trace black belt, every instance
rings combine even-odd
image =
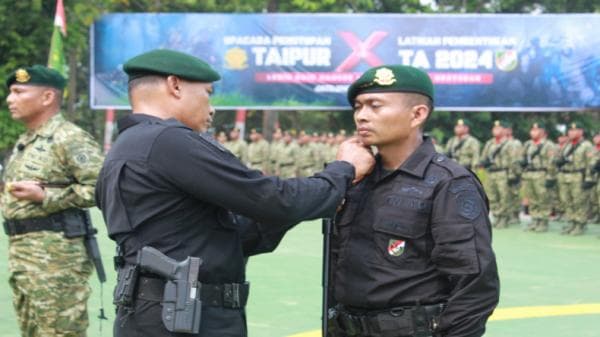
[[[545,172],[548,170],[545,168],[540,168],[536,169],[532,168],[527,168],[526,167],[525,172],[541,172],[541,171]]]
[[[432,332],[435,332],[439,320],[439,316],[445,308],[445,304],[441,304],[405,307],[397,307],[382,311],[367,312],[359,314],[346,311],[343,307],[338,309],[335,319],[335,327],[349,337],[353,336],[374,335],[374,336],[387,335],[382,333],[393,331],[399,336],[412,336],[419,327],[427,329]],[[421,316],[416,314],[421,307],[426,316],[426,321],[419,321]]]
[[[249,293],[249,282],[241,284],[237,283],[217,284],[199,284],[200,299],[204,305],[235,309],[239,309],[245,307]],[[151,301],[159,302],[163,300],[164,289],[166,281],[158,278],[143,276],[139,276],[138,285],[136,298]]]
[[[12,220],[5,220],[3,224],[5,233],[10,236],[40,231],[52,231],[59,232],[63,231],[64,214],[70,210],[65,210],[50,215],[46,217]]]
[[[281,166],[279,167],[283,167],[290,166],[294,165],[294,163],[283,163],[279,165]]]
[[[487,170],[490,172],[495,172],[502,171],[506,170],[506,168],[488,168]]]
[[[261,161],[259,162],[251,162],[252,165],[262,164],[264,162]]]
[[[583,173],[584,171],[583,169],[580,169],[576,170],[560,170],[561,173]]]

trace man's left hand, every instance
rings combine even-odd
[[[28,200],[36,202],[42,202],[45,197],[45,191],[39,182],[33,181],[17,181],[13,182],[10,182],[10,187],[8,191],[10,193],[16,198],[20,200]]]

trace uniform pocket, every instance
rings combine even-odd
[[[432,260],[440,271],[447,274],[474,274],[479,272],[479,266],[474,239],[475,231],[472,224],[453,224],[438,226],[432,228],[432,233],[435,244],[432,253]]]
[[[427,226],[427,216],[423,214],[415,212],[396,209],[383,208],[378,211],[373,226],[373,238],[376,252],[374,262],[380,264],[386,264],[390,263],[407,267],[411,265],[418,265],[425,255]]]

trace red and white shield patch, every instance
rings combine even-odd
[[[389,242],[388,247],[388,251],[389,255],[394,256],[401,256],[404,251],[406,241],[402,240],[394,239],[390,239]]]

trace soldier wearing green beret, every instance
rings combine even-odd
[[[283,140],[283,132],[280,128],[276,128],[273,132],[271,141],[269,145],[269,174],[278,175],[277,171],[278,165],[278,161],[285,144]]]
[[[523,145],[521,141],[513,136],[513,132],[512,125],[509,125],[506,129],[506,136],[508,140],[507,149],[512,159],[509,168],[509,173],[508,182],[510,187],[509,190],[509,211],[510,217],[508,223],[511,224],[520,224],[519,214],[521,209],[522,200],[520,192],[521,182],[522,168],[520,164],[520,159],[523,155]]]
[[[486,190],[490,200],[490,208],[495,219],[494,228],[506,228],[513,220],[512,202],[510,189],[518,186],[521,168],[519,163],[521,155],[516,146],[511,145],[507,130],[511,125],[505,121],[495,120],[492,129],[493,137],[487,141],[482,151],[480,158],[480,164],[487,172]]]
[[[90,292],[88,281],[93,267],[87,254],[83,235],[86,231],[87,216],[81,208],[94,206],[94,189],[103,158],[99,146],[89,134],[77,126],[65,120],[60,112],[64,86],[67,81],[56,71],[40,65],[20,68],[11,73],[6,82],[10,92],[6,100],[12,118],[22,122],[28,130],[19,137],[5,168],[3,180],[7,183],[0,193],[0,201],[5,230],[9,237],[8,259],[13,302],[22,336],[51,336],[84,337],[88,326],[87,303]]]
[[[297,160],[299,156],[299,147],[296,141],[293,136],[293,131],[284,131],[283,138],[284,146],[279,154],[277,162],[277,175],[283,178],[292,178],[297,177]]]
[[[375,169],[365,180],[349,190],[336,218],[331,244],[331,292],[328,297],[333,302],[329,309],[329,336],[383,337],[388,336],[463,336],[479,337],[484,334],[486,322],[498,301],[499,289],[497,269],[491,242],[491,228],[484,190],[472,173],[443,154],[436,153],[430,138],[422,131],[433,109],[434,87],[427,73],[413,67],[398,65],[384,65],[367,70],[348,90],[348,99],[353,109],[359,140],[377,150]]]
[[[129,96],[134,113],[118,121],[119,135],[107,156],[99,177],[96,196],[111,238],[118,243],[119,254],[116,260],[119,274],[114,300],[119,308],[113,329],[115,337],[135,336],[156,337],[189,335],[207,337],[246,337],[247,333],[245,308],[250,288],[244,276],[246,257],[275,249],[286,231],[300,221],[330,216],[340,203],[346,190],[355,179],[360,180],[371,169],[373,162],[372,154],[358,142],[345,142],[338,153],[338,159],[312,179],[282,180],[248,168],[236,157],[206,134],[214,112],[210,102],[213,85],[221,77],[210,65],[194,56],[171,50],[159,49],[136,56],[125,63],[123,68],[129,77]],[[154,248],[156,258],[144,258],[143,252],[153,251],[147,247]]]
[[[237,157],[240,161],[245,162],[247,161],[247,149],[248,145],[243,138],[240,133],[240,129],[234,127],[229,133],[229,139],[224,145],[227,149]]]
[[[560,152],[555,161],[556,166],[559,171],[561,183],[560,190],[561,202],[564,206],[565,212],[565,217],[568,223],[562,230],[561,234],[567,234],[575,236],[583,234],[586,228],[587,222],[590,216],[591,208],[590,200],[595,183],[593,171],[594,147],[590,142],[584,138],[584,131],[580,122],[574,122],[570,124],[567,133],[569,140],[565,146]]]
[[[448,157],[453,159],[468,169],[474,169],[479,165],[480,142],[470,134],[470,124],[468,120],[464,119],[458,119],[454,128],[454,132],[455,136],[449,139],[448,143],[446,145],[445,152]]]
[[[263,135],[255,129],[252,129],[250,133],[250,143],[247,149],[247,162],[248,167],[259,170],[265,174],[268,172],[269,166],[269,146],[268,142],[264,139]]]
[[[529,213],[532,219],[531,223],[527,226],[526,230],[537,232],[546,232],[548,228],[549,217],[551,213],[551,196],[550,189],[556,185],[556,170],[553,164],[558,148],[551,140],[547,139],[547,135],[545,127],[542,123],[533,123],[530,130],[530,139],[524,145],[523,155],[520,163],[523,169],[522,180],[522,187],[523,197],[528,200]]]

